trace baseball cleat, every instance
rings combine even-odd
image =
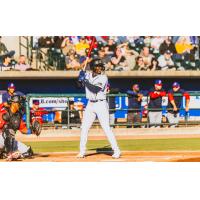
[[[76,157],[77,158],[85,158],[85,154],[83,154],[79,153]]]
[[[112,156],[113,159],[119,159],[121,155],[121,153],[119,152],[114,152],[114,154]]]

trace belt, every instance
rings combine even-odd
[[[94,103],[102,101],[105,101],[105,99],[100,99],[102,100],[88,100],[93,103]]]

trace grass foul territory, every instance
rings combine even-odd
[[[176,139],[172,138],[174,139],[150,139],[122,140],[118,140],[119,145],[122,151],[177,151],[199,151],[200,149],[200,138],[192,138]],[[41,141],[39,142],[26,142],[27,145],[31,145],[34,151],[34,152],[38,153],[47,152],[57,152],[74,151],[78,151],[79,149],[79,141]],[[89,140],[88,143],[87,148],[88,150],[92,150],[108,148],[110,147],[107,141],[105,140],[93,141],[95,140]]]

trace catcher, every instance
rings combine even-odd
[[[25,158],[30,157],[34,154],[31,148],[20,142],[16,141],[15,136],[15,135],[18,130],[23,133],[28,132],[30,132],[34,134],[39,135],[41,130],[40,122],[36,123],[36,122],[32,124],[31,129],[27,129],[25,122],[22,120],[23,110],[23,104],[25,100],[25,99],[20,96],[15,95],[17,96],[12,96],[10,100],[9,100],[5,106],[5,103],[4,103],[0,105],[0,128],[1,132],[0,137],[0,143],[1,155],[3,155],[3,157],[6,157],[8,161],[17,160],[15,159],[21,158]]]

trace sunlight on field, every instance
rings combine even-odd
[[[120,140],[118,142],[120,147],[122,151],[173,151],[180,150],[193,151],[200,150],[200,138],[186,138],[184,139],[152,139]],[[37,152],[55,152],[74,151],[78,151],[79,147],[79,141],[50,141],[46,142],[42,141],[40,142],[26,142],[26,144],[31,145],[34,151]],[[105,140],[93,141],[95,140],[90,140],[87,145],[88,149],[88,150],[92,150],[110,147],[107,141]]]

